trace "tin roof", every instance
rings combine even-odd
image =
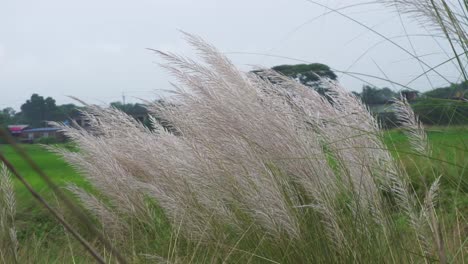
[[[38,128],[26,129],[22,131],[24,132],[51,132],[60,130],[60,128],[52,127],[46,127],[44,128]]]
[[[28,127],[28,125],[9,125],[8,128],[9,131],[14,134],[19,133],[21,133],[24,129]]]

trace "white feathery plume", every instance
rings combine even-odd
[[[403,96],[399,99],[395,99],[394,106],[395,113],[397,119],[408,138],[411,146],[416,153],[426,156],[430,156],[431,151],[430,150],[429,143],[427,139],[427,135],[422,124],[417,117],[406,99]]]
[[[7,167],[2,163],[0,167],[0,254],[4,257],[12,257],[15,262],[18,258],[18,242],[16,234],[15,224],[16,208],[16,202],[13,183],[9,172]]]
[[[420,0],[416,1],[410,0],[382,0],[381,3],[398,8],[398,12],[406,13],[417,19],[426,25],[429,25],[437,29],[442,32],[446,32],[456,41],[466,41],[467,39],[466,31],[468,27],[466,23],[466,6],[464,7],[458,3],[454,3],[454,1],[436,0]],[[466,46],[466,42],[461,44]]]
[[[177,92],[165,103],[149,104],[148,109],[160,120],[164,120],[164,127],[151,131],[129,116],[115,109],[88,105],[84,113],[90,124],[90,129],[62,126],[63,130],[80,147],[78,153],[52,147],[85,176],[116,207],[117,213],[151,220],[144,199],[153,198],[175,226],[179,226],[185,236],[201,241],[205,238],[224,237],[219,233],[225,227],[242,234],[248,225],[275,238],[301,239],[301,224],[308,210],[314,210],[321,215],[331,239],[336,238],[335,245],[342,248],[347,243],[347,234],[341,229],[339,221],[340,214],[336,201],[342,192],[353,195],[354,212],[372,215],[382,224],[379,191],[397,173],[396,164],[382,145],[378,124],[362,104],[336,83],[330,82],[328,98],[322,96],[312,89],[271,70],[263,69],[256,73],[242,73],[224,55],[197,37],[186,34],[189,41],[201,54],[202,62],[160,52],[167,62],[164,66],[177,80]],[[98,207],[93,199],[86,197],[85,206],[94,211]],[[312,202],[313,208],[303,204]],[[86,196],[80,190],[80,197]]]

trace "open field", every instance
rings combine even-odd
[[[449,128],[439,127],[428,128],[428,137],[435,154],[432,163],[438,166],[444,176],[453,176],[450,180],[451,185],[468,186],[468,168],[464,169],[468,164],[468,127],[451,127]],[[22,145],[31,156],[52,179],[57,184],[63,187],[70,183],[76,184],[81,187],[88,188],[89,184],[70,166],[55,154],[49,152],[39,145]],[[404,162],[406,167],[413,171],[412,176],[419,178],[420,171],[422,167],[419,162],[423,162],[409,150],[407,139],[401,131],[397,130],[392,130],[385,133],[385,140],[388,148]],[[43,195],[48,198],[53,198],[45,184],[13,150],[9,145],[0,145],[0,149],[12,162],[31,184],[37,190]],[[29,193],[19,182],[15,182],[16,192],[20,214],[24,214],[37,213],[38,206]]]
[[[419,157],[409,150],[409,142],[402,132],[398,130],[393,130],[386,133],[386,145],[391,149],[393,154],[398,157],[405,166],[412,180],[412,184],[422,192],[422,183],[432,181],[435,177],[442,176],[441,181],[444,191],[441,192],[440,202],[443,203],[442,210],[445,208],[450,211],[447,207],[465,208],[464,213],[468,214],[468,127],[432,127],[427,129],[428,137],[433,153],[433,157],[429,160],[425,157]]]
[[[23,255],[29,255],[29,262],[34,263],[35,256],[40,255],[44,264],[53,259],[59,259],[61,254],[67,254],[70,252],[58,253],[63,247],[64,243],[68,243],[68,238],[64,234],[64,230],[50,214],[40,205],[20,182],[15,179],[16,210],[17,208],[16,223],[17,233],[19,242],[23,247],[20,252],[30,251]],[[46,150],[41,145],[21,145],[33,159],[56,184],[63,187],[70,183],[85,187],[89,186],[81,176],[77,173],[72,168],[56,155]],[[14,151],[9,145],[0,145],[0,149],[34,188],[53,205],[57,208],[60,208],[55,197],[50,189],[46,185],[26,163]]]
[[[84,179],[70,166],[53,153],[46,150],[43,146],[37,145],[29,145],[23,144],[22,146],[33,159],[44,171],[48,175],[52,178],[52,180],[60,186],[64,186],[68,183],[74,183],[80,185],[84,185]],[[43,195],[48,195],[49,193],[45,184],[19,156],[14,151],[9,145],[0,145],[0,149],[31,184],[37,190]],[[30,195],[24,187],[18,182],[16,182],[16,192],[20,207],[23,203],[22,201],[29,201]]]
[[[466,216],[468,212],[468,173],[465,168],[468,164],[468,128],[464,127],[441,128],[433,127],[428,130],[429,141],[435,154],[433,160],[428,161],[426,158],[416,156],[409,150],[407,139],[400,130],[386,131],[385,140],[388,147],[405,165],[409,172],[416,189],[424,187],[418,183],[426,181],[432,181],[435,175],[442,175],[441,184],[443,190],[440,199],[442,215],[447,219],[446,223],[460,221],[460,217]],[[17,228],[20,245],[27,247],[37,248],[38,243],[47,253],[47,257],[40,256],[44,259],[55,259],[62,255],[70,255],[69,248],[63,248],[63,243],[70,243],[63,230],[55,221],[32,197],[22,185],[15,181],[15,185],[17,200]],[[73,183],[88,190],[89,185],[77,172],[57,156],[47,151],[39,145],[24,145],[22,146],[55,182],[62,187],[69,183]],[[13,151],[9,146],[0,144],[0,148],[32,185],[53,204],[57,205],[57,201],[45,185],[35,174]],[[36,254],[42,255],[41,250],[37,249]],[[72,251],[71,255],[81,255]],[[452,212],[451,214],[447,214],[443,211]],[[427,166],[430,161],[431,166]]]

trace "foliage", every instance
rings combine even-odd
[[[359,94],[360,97],[363,102],[364,103],[368,105],[382,104],[386,104],[390,101],[398,97],[398,93],[397,93],[386,87],[382,88],[372,87],[364,84],[361,94]]]
[[[6,126],[15,123],[16,115],[16,113],[14,109],[10,107],[6,107],[8,108],[4,108],[1,112],[0,110],[0,126]]]
[[[33,94],[30,99],[25,102],[21,107],[21,121],[33,127],[40,127],[47,126],[47,122],[52,121],[64,121],[69,118],[77,115],[79,108],[72,104],[68,104],[57,106],[54,99],[50,97],[45,98],[37,94]]]
[[[138,103],[132,104],[130,103],[124,104],[120,102],[113,102],[109,104],[111,105],[111,106],[122,111],[127,114],[133,116],[142,115],[146,115],[149,113],[148,112],[147,108],[143,105]]]
[[[3,114],[11,118],[15,116],[16,112],[13,108],[9,107],[6,108],[5,107],[2,111],[2,115]]]
[[[329,66],[319,63],[313,63],[311,64],[306,64],[284,65],[280,65],[272,67],[272,71],[273,70],[291,78],[299,82],[304,85],[311,87],[318,91],[320,94],[325,95],[325,91],[321,81],[324,79],[336,80],[337,78],[336,74],[331,70]],[[258,72],[261,77],[261,72]]]
[[[50,97],[45,98],[37,94],[33,94],[30,99],[25,102],[21,107],[22,112],[26,121],[27,121],[30,126],[34,127],[38,127],[45,126],[47,120],[54,120],[54,115],[57,113],[58,109],[55,103],[55,100]]]
[[[58,105],[57,108],[58,108],[53,119],[48,121],[63,121],[77,116],[81,113],[80,112],[81,107],[79,107],[73,104],[64,104],[62,105]]]
[[[397,117],[394,112],[381,112],[379,113],[373,113],[375,117],[378,121],[382,129],[391,129],[399,127],[399,123],[398,122]]]
[[[316,63],[311,64],[307,64],[285,65],[281,65],[272,67],[272,69],[278,72],[294,79],[305,85],[314,87],[318,83],[320,82],[322,78],[327,78],[332,80],[336,80],[337,78],[336,74],[330,69],[330,67],[324,64]]]
[[[36,143],[45,145],[49,145],[61,143],[62,142],[55,137],[41,137],[34,141]]]
[[[123,104],[120,102],[112,102],[110,106],[123,112],[133,117],[144,125],[144,126],[152,131],[157,127],[155,126],[161,126],[168,131],[172,133],[178,133],[173,129],[172,125],[158,115],[156,110],[151,113],[146,105],[135,103],[137,104]],[[155,102],[155,104],[163,106],[167,106],[168,102],[163,101],[165,100],[160,99]]]
[[[461,125],[468,124],[468,102],[464,101],[447,99],[422,98],[418,100],[412,105],[415,111],[420,117],[422,122],[426,124],[433,125]]]
[[[0,113],[0,126],[6,126],[6,125],[10,123],[8,122],[7,119],[3,113]]]
[[[467,95],[468,87],[468,81],[465,81],[459,84],[452,84],[448,87],[443,87],[434,89],[430,91],[424,93],[424,97],[425,96],[429,98],[448,99],[458,99],[463,98],[468,99],[468,93]]]

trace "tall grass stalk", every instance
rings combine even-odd
[[[381,2],[391,6],[395,6],[399,12],[410,14],[424,25],[429,25],[435,30],[444,34],[445,38],[448,42],[454,56],[451,60],[456,60],[463,80],[468,81],[468,75],[466,71],[466,66],[468,55],[468,33],[467,35],[468,25],[467,21],[468,5],[466,0],[423,0],[419,1],[405,0],[382,0]]]
[[[8,170],[4,164],[1,164],[0,169],[0,260],[4,263],[16,263],[18,260],[18,247],[19,247],[17,238],[15,225],[16,207],[16,203],[12,179]]]
[[[79,145],[80,152],[69,152],[62,148],[54,149],[86,176],[99,193],[93,195],[71,186],[73,192],[113,236],[123,238],[120,247],[135,258],[147,258],[176,263],[199,262],[294,263],[334,262],[428,262],[453,256],[459,247],[443,248],[444,234],[439,231],[436,213],[437,180],[423,197],[416,193],[404,168],[385,147],[379,125],[361,102],[334,81],[322,80],[327,89],[325,97],[315,91],[271,70],[263,69],[255,74],[241,72],[220,52],[196,36],[186,34],[187,40],[199,52],[202,62],[172,54],[158,52],[167,63],[161,65],[176,77],[174,97],[166,99],[171,103],[148,105],[149,109],[165,124],[154,122],[154,130],[150,130],[137,121],[116,109],[88,105],[85,113],[92,128],[87,130],[77,127],[61,126],[67,135]],[[402,111],[406,110],[409,139],[416,151],[426,150],[428,145],[424,130],[402,102]]]

